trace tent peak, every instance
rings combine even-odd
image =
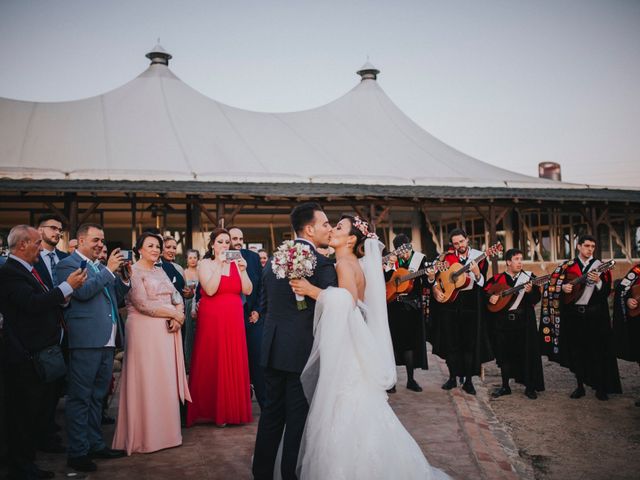
[[[169,60],[173,57],[159,44],[159,40],[155,47],[149,52],[144,56],[151,60],[151,65],[160,64],[168,66]]]
[[[361,81],[368,79],[376,80],[378,75],[381,71],[374,66],[367,60],[367,61],[356,73],[361,76]]]

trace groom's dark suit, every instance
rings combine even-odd
[[[298,311],[296,300],[288,279],[277,279],[271,268],[271,262],[268,262],[263,272],[262,313],[265,318],[261,357],[261,364],[264,368],[266,389],[266,402],[261,414],[258,429],[253,465],[254,479],[272,479],[278,447],[285,427],[281,468],[283,480],[294,479],[299,447],[309,406],[306,400],[300,381],[300,375],[308,359],[313,343],[313,324],[315,301],[307,297],[307,309]],[[321,289],[337,285],[337,276],[333,262],[324,256],[316,252],[317,264],[313,275],[307,280]]]

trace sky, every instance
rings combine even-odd
[[[0,0],[0,97],[33,101],[65,101],[95,96],[125,84],[146,69],[149,61],[143,56],[158,42],[174,56],[169,67],[181,80],[210,98],[239,108],[268,112],[298,111],[321,106],[345,94],[359,82],[356,71],[368,60],[382,71],[377,80],[390,98],[417,124],[454,148],[488,163],[536,176],[539,161],[560,162],[564,181],[600,185],[640,187],[640,0],[495,0],[279,1],[261,0],[205,1],[121,0]]]

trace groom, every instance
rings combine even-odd
[[[309,407],[300,382],[300,375],[308,359],[313,343],[313,323],[315,303],[314,299],[306,298],[308,309],[298,310],[295,297],[287,279],[276,279],[269,261],[264,269],[263,278],[262,310],[265,317],[261,358],[266,386],[266,402],[260,416],[252,468],[255,480],[272,479],[278,448],[284,432],[282,459],[280,467],[283,480],[296,480],[296,467],[299,448]],[[319,247],[327,247],[330,238],[331,226],[322,208],[317,203],[304,203],[294,208],[290,215],[292,226],[297,236],[295,241],[309,244],[318,259],[314,274],[307,280],[321,289],[337,285],[337,276],[333,262],[314,250]]]

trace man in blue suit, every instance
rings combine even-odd
[[[263,408],[265,400],[265,390],[264,377],[260,361],[264,319],[260,316],[260,300],[262,269],[259,256],[256,252],[243,248],[244,238],[242,230],[232,226],[229,230],[231,245],[231,249],[239,250],[247,263],[247,272],[253,286],[252,294],[243,298],[244,315],[250,374],[251,381],[259,406]]]
[[[103,227],[96,224],[83,224],[77,230],[78,247],[74,253],[58,263],[55,270],[58,281],[63,281],[75,270],[86,262],[87,279],[83,286],[73,292],[69,305],[64,314],[67,327],[69,348],[68,389],[66,405],[66,422],[68,437],[68,466],[80,471],[94,471],[98,468],[91,458],[116,458],[124,456],[126,452],[109,449],[105,444],[101,430],[102,403],[108,389],[111,379],[118,319],[118,306],[130,288],[119,275],[124,260],[119,248],[113,250],[105,266],[97,261],[105,241]]]
[[[308,309],[299,310],[288,279],[277,279],[268,263],[262,278],[262,302],[261,309],[265,317],[261,357],[266,387],[266,403],[261,412],[256,439],[252,471],[256,480],[272,479],[279,445],[281,440],[283,444],[280,469],[283,480],[294,480],[299,448],[309,407],[300,380],[300,375],[309,357],[313,343],[313,325],[315,300],[306,298]],[[337,276],[334,264],[331,260],[316,252],[315,248],[328,246],[332,228],[322,208],[317,203],[306,203],[296,206],[291,213],[291,224],[297,236],[295,241],[309,245],[317,258],[317,263],[314,273],[308,280],[314,285],[322,289],[337,285]]]
[[[55,273],[55,265],[68,256],[66,252],[61,251],[57,247],[63,232],[63,224],[62,220],[59,216],[52,214],[48,214],[40,217],[37,228],[41,235],[42,239],[42,249],[40,252],[38,260],[34,266],[49,289],[53,289],[59,282],[54,279]]]

